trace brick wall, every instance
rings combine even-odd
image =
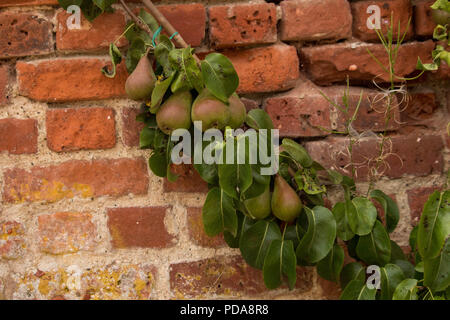
[[[221,237],[209,238],[203,232],[200,211],[207,187],[192,168],[183,165],[173,169],[182,176],[178,182],[170,183],[151,174],[146,163],[148,152],[138,149],[139,124],[134,120],[139,104],[126,99],[124,93],[125,69],[122,64],[115,79],[105,78],[99,70],[108,61],[107,45],[120,35],[126,20],[122,10],[107,14],[92,23],[82,20],[82,30],[68,30],[65,24],[66,13],[59,9],[56,0],[3,0],[0,4],[0,299],[68,299],[111,298],[152,299],[214,297],[316,299],[335,298],[338,294],[334,285],[318,278],[313,268],[299,268],[296,289],[265,290],[260,272],[246,265],[236,250],[227,248]],[[435,44],[430,40],[433,28],[427,7],[432,1],[391,0],[381,1],[311,0],[263,1],[162,1],[156,1],[184,38],[202,53],[220,50],[233,61],[241,80],[239,90],[248,108],[265,108],[283,136],[295,138],[306,146],[313,157],[329,167],[344,168],[349,159],[332,157],[330,151],[344,149],[345,139],[316,128],[340,129],[346,120],[317,93],[320,88],[333,99],[341,99],[347,74],[351,80],[350,100],[354,108],[361,88],[365,87],[364,101],[354,128],[359,131],[382,131],[383,116],[371,109],[365,98],[378,95],[369,85],[374,76],[387,81],[387,76],[366,52],[367,47],[384,62],[383,49],[375,34],[366,27],[367,5],[379,4],[383,20],[390,17],[391,9],[405,32],[408,17],[413,17],[405,42],[399,51],[398,75],[407,76],[414,72],[417,56],[427,61]],[[450,141],[444,130],[450,114],[450,68],[445,64],[439,72],[427,75],[410,85],[411,101],[407,106],[394,110],[394,120],[388,126],[394,156],[386,158],[389,168],[377,186],[397,199],[401,213],[399,227],[392,238],[407,247],[409,230],[416,224],[427,195],[444,185],[444,172],[449,169]],[[369,136],[357,147],[356,156],[361,159],[374,153],[376,141]],[[362,188],[367,184],[363,167],[358,175]],[[332,189],[328,198],[336,199],[339,195]],[[130,1],[133,8],[139,8],[139,1]],[[118,43],[126,48],[126,40]]]

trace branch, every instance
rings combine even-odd
[[[140,18],[135,15],[129,7],[125,4],[124,0],[119,0],[123,8],[132,19],[138,26],[146,31],[150,36],[151,37],[153,37],[153,33],[147,24],[144,23]]]
[[[171,35],[177,33],[173,38],[173,39],[175,43],[178,47],[186,48],[189,46],[181,36],[171,24],[159,10],[150,0],[141,0],[141,1],[149,10],[151,14],[166,31]],[[197,63],[200,63],[200,60],[197,55],[193,55]],[[122,3],[123,0],[121,0]]]

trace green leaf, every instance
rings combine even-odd
[[[98,7],[103,11],[105,11],[111,7],[111,5],[117,2],[117,0],[92,0],[94,4]]]
[[[379,203],[382,207],[384,211],[386,220],[386,228],[389,233],[393,232],[398,224],[399,218],[399,210],[397,204],[388,196],[380,190],[374,190],[370,193],[370,197]]]
[[[395,241],[391,240],[390,239],[391,245],[391,256],[390,261],[399,260],[406,260],[406,257],[402,249],[401,248]]]
[[[317,267],[317,271],[320,276],[325,279],[331,281],[337,282],[340,276],[341,271],[343,267],[344,261],[344,250],[336,243],[332,249],[325,258],[318,262]]]
[[[393,295],[392,300],[418,300],[417,289],[417,282],[419,282],[415,279],[406,279],[401,282],[400,283],[396,288]]]
[[[443,246],[446,239],[450,233],[450,190],[442,192],[436,191],[430,196],[423,209],[419,224],[418,235],[417,242],[418,240],[418,249],[423,259],[431,259],[438,256]]]
[[[158,110],[166,93],[172,82],[174,78],[174,74],[168,78],[162,81],[157,81],[151,97],[151,104],[150,111],[155,114]]]
[[[128,49],[127,54],[125,61],[127,70],[130,74],[133,72],[137,65],[139,61],[146,52],[146,46],[144,41],[140,38],[135,38],[131,43]]]
[[[450,12],[450,4],[448,0],[436,0],[430,7],[435,10],[443,10],[449,12]]]
[[[263,129],[267,129],[267,130],[275,128],[273,126],[273,124],[271,119],[269,116],[264,110],[260,109],[251,109],[247,114],[246,119],[245,121],[248,126],[256,130]]]
[[[229,232],[225,230],[223,236],[224,234],[224,239],[230,248],[239,248],[239,243],[242,236],[245,231],[257,221],[255,220],[254,220],[238,211],[237,210],[238,220],[238,231],[236,236],[234,236]]]
[[[209,236],[213,236],[217,235],[225,230],[229,232],[234,236],[237,236],[238,226],[238,220],[235,208],[234,209],[233,201],[223,190],[217,187],[213,187],[208,193],[202,210],[202,215],[205,233]]]
[[[269,289],[274,289],[282,285],[283,275],[286,275],[288,279],[288,284],[290,289],[294,288],[296,281],[296,257],[292,240],[287,240],[287,241],[275,239],[271,243],[265,258],[263,268],[263,276],[265,285]]]
[[[313,163],[312,159],[308,153],[305,148],[304,148],[299,144],[292,140],[287,138],[284,138],[281,145],[284,151],[288,153],[293,159],[303,167],[306,168],[310,167]]]
[[[414,278],[415,272],[414,266],[408,261],[406,260],[395,260],[391,262],[401,268],[403,273],[405,277],[406,278]]]
[[[308,227],[306,233],[301,240],[297,248],[296,253],[298,258],[311,263],[315,263],[325,258],[332,248],[336,237],[336,222],[331,212],[326,207],[316,206],[312,210],[304,206],[304,212],[307,216],[308,222]]]
[[[298,236],[297,229],[297,225],[289,225],[288,227],[287,225],[284,235],[284,240],[291,240],[293,243],[294,249],[296,249],[300,241],[299,234]]]
[[[226,103],[228,102],[228,98],[235,92],[239,84],[239,78],[235,70],[233,65],[229,59],[220,53],[212,53],[207,55],[201,63],[201,70],[203,79],[208,90],[216,97]]]
[[[337,223],[337,235],[341,240],[347,241],[353,238],[355,234],[354,234],[349,225],[347,216],[349,216],[348,211],[352,210],[356,211],[355,207],[351,201],[344,202],[340,202],[336,203],[332,210],[334,216]]]
[[[149,159],[149,166],[152,171],[156,176],[161,177],[166,177],[167,175],[167,168],[168,164],[167,162],[165,153],[158,152],[154,152]]]
[[[417,61],[416,68],[417,70],[428,71],[433,71],[438,70],[439,67],[437,63],[433,62],[434,63],[428,63],[424,64],[421,60],[419,56]]]
[[[352,199],[355,210],[351,209],[347,211],[348,217],[347,215],[348,222],[352,231],[356,234],[361,236],[366,235],[370,233],[373,227],[377,217],[377,211],[375,207],[371,201],[366,198],[360,197],[356,197]]]
[[[340,300],[375,300],[376,294],[376,289],[370,289],[366,286],[365,282],[361,282],[360,280],[353,280],[348,283],[348,284],[343,291],[341,295]]]
[[[143,128],[140,133],[140,148],[150,148],[153,146],[155,138],[156,133],[155,131],[157,130],[147,127],[147,126]]]
[[[182,89],[188,89],[190,90],[195,88],[200,94],[203,88],[203,81],[201,77],[201,73],[199,68],[192,54],[193,49],[189,48],[178,49],[174,49],[170,51],[168,56],[172,67],[178,71],[177,75],[172,83],[171,88],[172,92],[174,93]]]
[[[251,266],[258,269],[263,269],[264,260],[269,249],[270,245],[273,240],[281,240],[281,233],[279,227],[275,222],[271,221],[260,220],[254,224],[244,232],[240,240],[239,246],[242,256],[247,263]]]
[[[409,238],[409,244],[413,252],[415,252],[417,249],[417,238],[418,230],[419,226],[417,225],[411,230]]]
[[[173,44],[170,39],[166,36],[164,35],[160,35],[160,39],[158,43],[154,49],[154,53],[155,57],[159,64],[163,67],[164,73],[166,77],[170,77],[174,72],[174,68],[173,68],[169,58],[169,53],[175,48]]]
[[[380,221],[377,220],[373,228],[372,232],[367,235],[360,237],[356,248],[356,252],[359,258],[369,265],[374,265],[383,266],[390,261],[391,253],[391,245],[390,240],[388,234],[383,226]]]
[[[114,78],[116,74],[116,65],[120,63],[122,60],[122,55],[120,51],[114,43],[110,43],[109,52],[110,57],[112,65],[112,70],[108,70],[108,66],[104,66],[101,71],[106,77],[110,78]]]
[[[394,264],[387,264],[382,268],[380,268],[381,284],[381,300],[391,300],[393,295],[396,288],[405,278],[405,277],[401,268]]]
[[[448,238],[444,246],[440,255],[435,258],[431,259],[426,259],[422,262],[424,262],[424,285],[430,288],[434,292],[444,291],[450,284],[450,238]]]
[[[313,195],[322,193],[326,192],[326,188],[324,185],[320,185],[320,183],[317,178],[316,175],[311,172],[311,170],[305,169],[296,172],[294,178],[299,188],[299,190],[303,190],[304,191],[308,194]]]
[[[348,284],[350,281],[355,280],[362,282],[360,283],[365,283],[366,278],[365,271],[364,267],[359,263],[357,262],[351,262],[353,263],[346,264],[343,268],[340,274],[340,284],[342,289],[344,289]]]
[[[71,5],[81,6],[83,0],[58,0],[59,5],[65,10]]]
[[[139,17],[148,25],[150,29],[154,32],[158,29],[159,25],[155,18],[149,13],[146,10],[142,9],[141,9],[139,13]]]

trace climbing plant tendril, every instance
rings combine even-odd
[[[258,150],[262,143],[266,143],[270,154],[279,156],[278,169],[270,175],[261,175],[261,170],[269,166],[260,162],[252,163],[248,156],[241,162],[227,162],[226,151],[231,145],[204,141],[200,146],[191,141],[192,150],[185,150],[181,156],[192,158],[194,149],[209,150],[215,157],[225,159],[221,164],[194,163],[194,168],[210,187],[201,213],[205,232],[209,237],[222,234],[230,248],[239,248],[243,258],[252,267],[261,269],[266,287],[273,290],[284,284],[293,290],[297,280],[297,266],[315,266],[320,277],[339,284],[342,289],[341,299],[450,299],[450,191],[434,192],[425,204],[419,225],[412,230],[410,237],[411,252],[407,257],[397,243],[389,238],[399,222],[399,208],[393,199],[371,185],[365,196],[356,191],[354,174],[350,177],[333,170],[328,170],[312,159],[306,150],[296,141],[284,138],[278,148],[272,148],[273,143],[260,138],[272,136],[266,133],[274,129],[271,119],[264,110],[256,109],[247,113],[236,93],[239,83],[239,78],[231,62],[223,54],[213,53],[200,60],[151,2],[147,0],[142,1],[149,11],[141,10],[137,16],[122,0],[58,0],[64,9],[71,5],[78,5],[87,19],[92,20],[103,13],[113,11],[113,4],[121,5],[132,19],[127,24],[123,35],[130,43],[124,54],[113,42],[110,46],[112,68],[103,68],[105,76],[114,77],[116,65],[124,61],[129,75],[126,87],[129,97],[142,102],[142,112],[136,119],[145,124],[140,135],[140,148],[150,150],[149,167],[155,175],[175,182],[178,176],[170,170],[173,165],[171,155],[176,145],[171,136],[176,129],[197,130],[192,123],[196,119],[203,124],[203,129],[215,128],[228,135],[227,129],[250,128],[261,134],[256,142]],[[333,205],[326,205],[327,188],[333,185],[341,187],[345,197]],[[375,266],[379,280],[378,289],[366,280],[369,266]],[[246,148],[250,148],[250,139],[242,135],[232,138],[232,145],[237,147],[243,140]],[[355,260],[350,263],[344,264],[345,251]],[[356,112],[349,122],[347,133],[353,133],[351,124],[356,118]],[[161,28],[170,36],[157,32]],[[349,103],[344,93],[343,104]],[[394,88],[388,94],[395,94]],[[383,209],[378,211],[375,204]],[[381,149],[380,160],[384,154]]]

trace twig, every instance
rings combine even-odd
[[[151,14],[158,22],[169,34],[174,35],[173,39],[175,43],[178,47],[186,48],[189,46],[181,36],[172,25],[159,10],[150,0],[141,0],[141,1],[149,10]],[[193,55],[197,63],[200,63],[200,60],[197,55]],[[123,0],[121,0],[122,3]]]
[[[153,33],[147,24],[146,24],[132,12],[132,10],[125,4],[124,0],[119,0],[122,6],[127,13],[137,25],[146,31],[150,36],[151,37],[153,37]]]

